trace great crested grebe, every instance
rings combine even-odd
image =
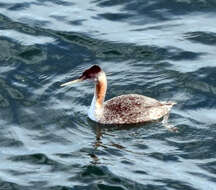
[[[155,99],[141,95],[135,94],[130,94],[118,96],[104,102],[107,88],[107,81],[105,73],[99,66],[95,65],[83,72],[83,74],[77,79],[63,84],[60,86],[64,86],[83,81],[89,79],[95,82],[95,87],[94,96],[89,109],[88,114],[89,118],[94,121],[103,124],[132,124],[148,122],[157,120],[164,117],[168,117],[168,115],[172,107],[176,103],[171,101],[165,102],[161,102]]]

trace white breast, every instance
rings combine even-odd
[[[88,111],[88,116],[91,120],[96,121],[97,121],[96,117],[95,116],[95,110],[96,104],[96,100],[95,96],[94,96],[91,103],[90,107]]]

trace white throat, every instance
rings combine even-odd
[[[98,119],[100,118],[97,118],[95,113],[96,107],[96,97],[95,92],[90,106],[90,107],[88,111],[88,116],[91,120],[96,121],[100,120]]]
[[[94,92],[94,96],[91,103],[90,107],[88,111],[88,117],[92,120],[98,122],[103,115],[103,105],[106,93],[107,87],[107,82],[105,73],[102,70],[98,75],[97,80],[95,86]]]

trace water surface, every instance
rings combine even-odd
[[[215,76],[216,68],[216,26],[215,17],[216,3],[212,0],[152,0],[140,1],[118,0],[114,1],[98,0],[75,1],[63,0],[47,1],[37,0],[1,0],[0,5],[0,152],[0,189],[15,190],[41,189],[48,190],[108,189],[119,190],[133,189],[160,190],[215,190],[216,186],[215,148],[216,128],[216,82]],[[86,69],[93,64],[99,64],[108,75],[108,90],[106,99],[122,94],[133,93],[141,94],[165,101],[170,100],[178,102],[171,112],[169,121],[178,128],[179,133],[170,132],[159,123],[119,128],[115,127],[109,128],[98,125],[90,121],[87,117],[87,111],[93,95],[93,84],[88,82],[64,88],[59,88],[61,83],[77,77]]]

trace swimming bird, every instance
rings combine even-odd
[[[145,96],[136,94],[132,94],[122,95],[115,97],[105,102],[105,97],[107,89],[107,80],[105,72],[97,65],[93,65],[93,66],[83,72],[83,73],[78,79],[61,84],[61,86],[65,86],[69,85],[89,79],[89,80],[94,81],[95,85],[94,95],[88,112],[88,117],[92,120],[99,123],[104,124],[134,124],[155,121],[159,120],[160,118],[167,117],[171,109],[175,102],[167,101],[159,101],[155,99]]]

